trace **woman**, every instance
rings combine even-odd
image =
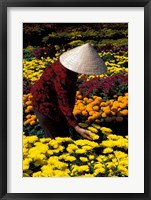
[[[43,74],[40,79],[36,82],[31,91],[33,95],[33,107],[36,115],[42,128],[44,129],[45,137],[49,137],[54,138],[58,136],[63,137],[70,137],[69,131],[69,127],[71,127],[78,133],[83,137],[87,139],[91,139],[88,131],[84,129],[79,127],[73,115],[73,110],[75,102],[76,86],[77,76],[79,73],[88,74],[100,74],[106,72],[106,67],[103,61],[91,45],[87,43],[81,46],[75,48],[64,53],[60,56],[59,60],[50,66],[46,68]]]

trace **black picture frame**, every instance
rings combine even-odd
[[[151,81],[150,77],[151,73],[151,1],[149,0],[111,0],[59,0],[0,0],[0,199],[9,199],[14,200],[19,199],[23,200],[28,199],[51,199],[55,200],[62,199],[80,199],[78,200],[87,199],[104,199],[108,200],[115,199],[122,199],[129,200],[133,199],[147,200],[151,199],[151,144],[151,122],[150,124],[151,116],[151,108],[150,104],[151,100],[151,90],[150,92]],[[7,193],[7,138],[7,100],[7,80],[7,60],[7,7],[144,7],[144,35],[145,33],[144,42],[145,47],[144,54],[144,67],[145,65],[144,74],[144,117],[145,115],[144,124],[144,143],[145,141],[144,158],[144,193],[117,193],[113,194],[97,193],[79,193],[75,194],[71,193],[60,194],[51,193],[53,194],[45,193],[35,193],[33,194],[29,193],[23,194],[25,193]]]

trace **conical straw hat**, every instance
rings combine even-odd
[[[72,71],[83,74],[89,74],[96,75],[104,73],[107,71],[107,67],[105,66],[104,62],[97,53],[95,49],[93,48],[91,44],[87,43],[86,44],[76,47],[63,53],[59,58],[62,65],[66,68]]]

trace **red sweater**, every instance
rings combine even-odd
[[[56,61],[56,62],[47,68],[45,70],[43,74],[39,80],[35,82],[34,86],[32,87],[31,92],[33,96],[33,108],[38,111],[42,114],[50,119],[54,120],[59,123],[64,116],[66,119],[68,124],[73,127],[77,124],[72,112],[73,112],[74,105],[75,101],[76,88],[77,74],[67,69],[58,61]]]

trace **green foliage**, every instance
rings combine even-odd
[[[84,44],[85,43],[81,40],[75,40],[68,43],[68,44],[73,47],[79,46]]]
[[[109,29],[105,29],[97,31],[92,29],[93,30],[88,30],[81,32],[83,31],[67,32],[53,32],[49,34],[50,35],[44,37],[43,40],[45,41],[49,39],[54,39],[56,40],[61,38],[65,40],[68,40],[72,42],[72,40],[79,40],[83,39],[84,40],[90,38],[95,38],[95,40],[99,40],[97,41],[104,39],[112,38],[111,43],[113,39],[114,43],[115,42],[117,38],[122,38],[120,37],[127,39],[127,36],[124,30],[124,34],[122,31],[113,30]]]
[[[34,56],[33,49],[31,49],[27,48],[23,50],[23,58],[28,61],[31,61],[32,60]]]
[[[77,39],[90,37],[107,38],[113,38],[118,36],[121,37],[127,37],[128,32],[126,31],[128,30],[114,30],[105,28],[105,29],[96,30],[94,29],[88,29],[85,31],[76,31],[72,32],[68,31],[58,32],[60,31],[56,32],[51,32],[53,33],[49,34],[49,37],[54,38],[70,38],[71,40],[73,39]]]
[[[128,29],[124,30],[119,30],[115,29],[105,28],[106,29],[102,29],[100,32],[103,39],[103,37],[106,38],[116,38],[127,37],[128,35]]]
[[[26,136],[30,136],[35,135],[40,138],[43,138],[44,137],[44,133],[42,128],[41,127],[39,123],[35,124],[37,125],[31,126],[30,124],[26,125],[23,126],[23,132],[25,132]]]
[[[106,62],[104,61],[109,61],[114,59],[114,56],[110,54],[108,55],[106,55],[102,56],[103,61]]]
[[[123,46],[128,45],[128,39],[127,38],[124,38],[116,40],[112,39],[104,39],[99,41],[98,46],[102,46],[109,45],[109,44],[113,46]]]
[[[45,45],[49,39],[49,35],[44,37],[43,36],[42,41]]]

